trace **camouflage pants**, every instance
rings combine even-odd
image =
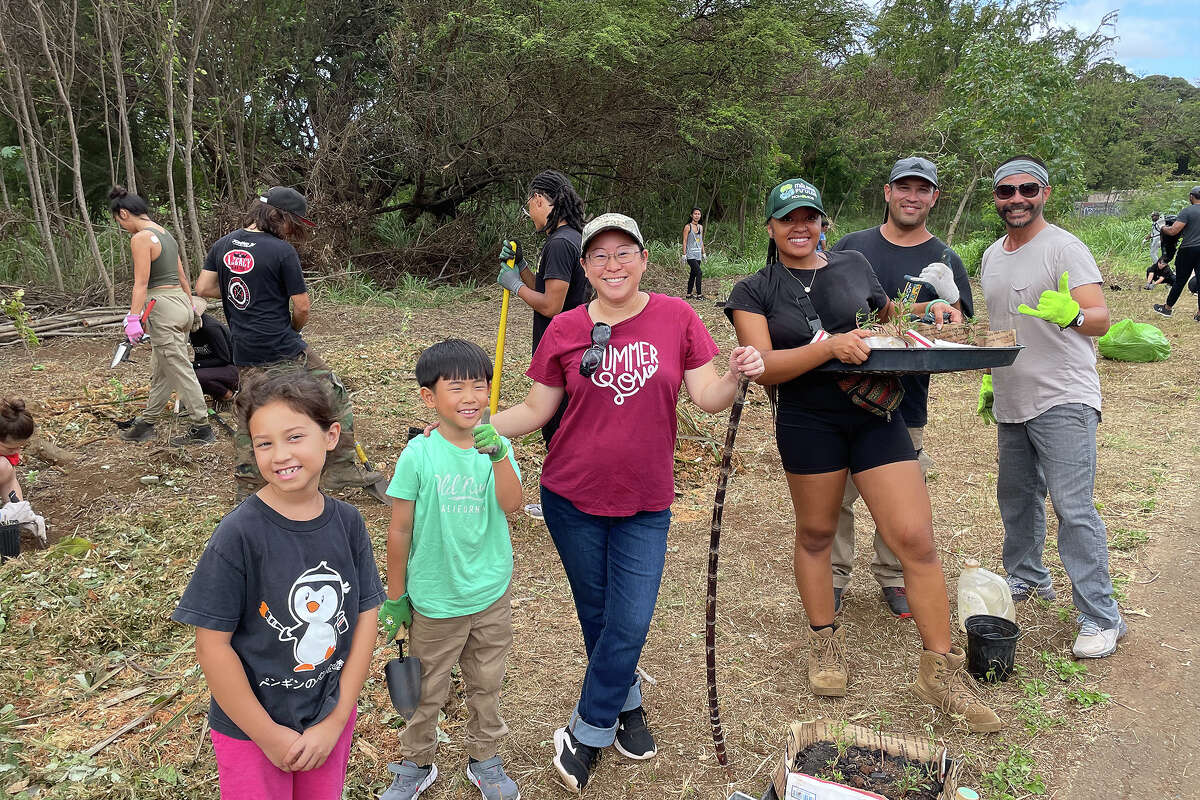
[[[339,379],[322,359],[310,347],[293,359],[262,366],[239,367],[239,386],[245,386],[248,378],[261,373],[277,374],[290,371],[306,371],[324,385],[329,393],[335,419],[341,424],[341,433],[337,446],[327,457],[323,473],[323,480],[337,481],[340,485],[362,485],[364,472],[359,468],[359,460],[356,453],[352,406],[348,394]],[[253,492],[265,484],[255,460],[249,431],[239,429],[235,437],[235,479]]]

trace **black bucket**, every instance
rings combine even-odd
[[[988,615],[974,615],[967,618],[965,625],[968,639],[967,648],[967,666],[970,673],[979,680],[987,682],[1007,681],[1014,670],[1016,644],[1019,637],[1019,629],[1016,623],[1005,618]]]
[[[20,527],[19,523],[13,523],[11,524],[0,524],[0,563],[9,559],[20,556]]]

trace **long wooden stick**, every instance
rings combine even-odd
[[[726,489],[730,473],[734,445],[748,388],[749,380],[744,375],[740,380],[730,415],[715,495],[712,515],[708,569],[705,631],[706,643],[706,664],[709,712],[717,761],[732,775],[732,771],[728,762],[720,716],[716,677],[715,638],[718,555]]]

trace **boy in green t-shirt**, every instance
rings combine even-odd
[[[522,486],[509,441],[480,419],[488,407],[492,367],[486,353],[474,343],[451,338],[422,352],[415,369],[423,402],[436,413],[440,425],[427,437],[415,437],[401,454],[387,494],[394,499],[387,548],[388,599],[380,611],[381,628],[390,643],[402,625],[409,627],[410,654],[421,660],[421,695],[417,711],[400,734],[401,761],[387,767],[395,778],[380,800],[413,800],[436,779],[437,715],[447,696],[453,664],[460,663],[470,715],[466,728],[467,776],[486,800],[514,800],[520,796],[516,783],[506,775],[496,746],[508,729],[499,712],[499,694],[512,638],[510,595],[513,559],[506,514],[521,508]]]

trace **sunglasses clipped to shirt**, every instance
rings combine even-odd
[[[1039,182],[1027,182],[1019,185],[1005,184],[999,184],[994,187],[994,193],[996,197],[1002,200],[1006,200],[1012,198],[1018,191],[1023,198],[1030,199],[1037,197],[1042,191],[1043,187]]]
[[[595,323],[591,332],[591,344],[583,353],[579,368],[580,375],[589,379],[597,370],[602,362],[604,351],[608,344],[611,336],[611,328],[608,324],[601,322]]]

